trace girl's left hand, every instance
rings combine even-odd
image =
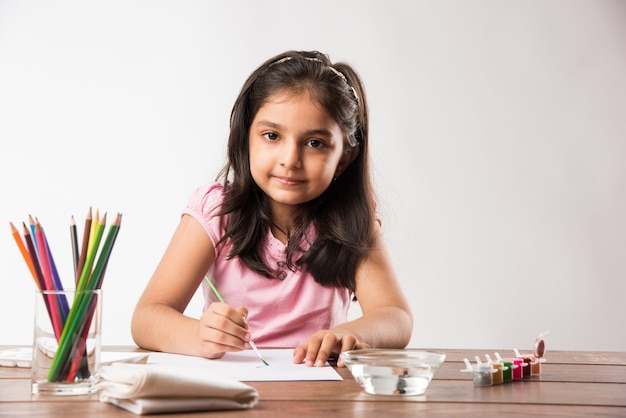
[[[370,348],[369,344],[358,341],[354,335],[341,333],[336,331],[328,330],[320,330],[303,343],[294,349],[293,358],[293,363],[298,364],[304,362],[307,367],[320,367],[325,365],[329,357],[333,354],[337,354],[338,358],[337,367],[346,367],[338,354],[345,351]]]

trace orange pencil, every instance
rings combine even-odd
[[[11,231],[15,241],[33,277],[38,288],[40,287],[33,263],[31,258],[22,240],[16,227],[10,222]]]

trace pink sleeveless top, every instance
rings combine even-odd
[[[280,279],[269,279],[250,270],[237,258],[226,259],[232,245],[228,241],[216,248],[215,262],[207,273],[226,302],[232,306],[245,306],[249,312],[247,318],[254,341],[260,347],[292,348],[307,340],[312,334],[322,329],[330,329],[346,321],[352,292],[344,288],[327,288],[318,284],[305,268],[293,271],[285,265],[285,245],[273,236],[269,228],[263,246],[265,250],[265,261],[268,266],[281,270]],[[215,246],[224,233],[220,226],[220,217],[214,216],[216,207],[223,201],[223,185],[219,183],[211,183],[198,188],[191,196],[183,213],[191,216],[202,225]],[[208,308],[209,304],[218,300],[208,285],[203,280],[204,309]]]

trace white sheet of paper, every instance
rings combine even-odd
[[[285,381],[344,380],[328,363],[325,367],[307,367],[303,364],[293,364],[292,357],[293,349],[264,349],[260,351],[264,359],[268,362],[269,366],[264,365],[254,351],[248,350],[239,352],[227,353],[222,358],[213,360],[199,357],[157,352],[151,353],[148,358],[148,364],[157,364],[202,367],[221,376],[243,381]]]

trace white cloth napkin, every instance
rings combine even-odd
[[[236,380],[219,376],[206,369],[174,366],[143,364],[114,363],[101,367],[101,381],[97,384],[101,401],[110,403],[139,415],[161,413],[237,409],[246,409],[257,405],[259,395],[255,388]]]

